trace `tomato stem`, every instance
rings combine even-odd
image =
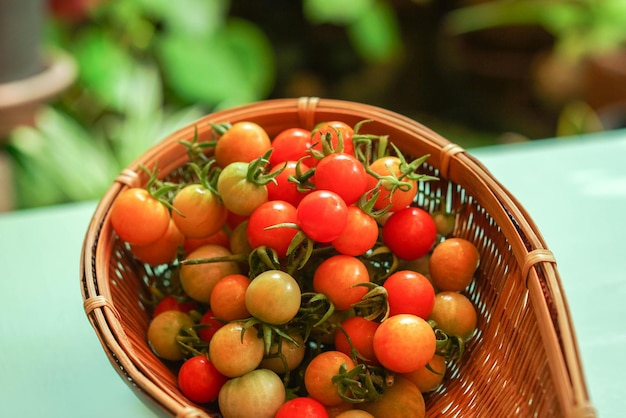
[[[202,258],[187,259],[180,261],[180,265],[192,265],[212,263],[221,262],[240,262],[249,260],[247,255],[241,254],[234,254],[232,255],[216,257]]]

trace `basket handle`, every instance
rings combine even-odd
[[[549,312],[547,303],[542,307],[537,307],[553,327],[549,332],[555,332],[560,339],[561,350],[552,354],[558,357],[562,356],[566,364],[569,375],[564,378],[570,384],[560,388],[565,392],[571,389],[571,393],[562,393],[563,397],[571,400],[568,416],[580,418],[592,418],[597,415],[589,399],[573,325],[568,314],[569,310],[558,273],[554,267],[556,260],[552,252],[548,249],[536,226],[521,204],[516,199],[489,171],[485,166],[458,146],[451,144],[443,147],[442,164],[446,175],[455,162],[470,166],[490,188],[516,227],[525,244],[525,248],[516,250],[521,258],[522,276],[527,288],[545,299],[547,295],[553,294],[552,299],[556,312]]]

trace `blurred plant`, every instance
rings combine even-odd
[[[605,53],[626,47],[626,0],[493,0],[458,8],[450,12],[446,18],[446,26],[449,33],[458,34],[472,32],[498,27],[520,25],[536,25],[542,27],[555,37],[554,51],[565,60],[576,61],[594,55]]]
[[[16,188],[19,208],[98,198],[103,194],[118,173],[154,143],[183,125],[190,123],[206,113],[267,98],[271,94],[276,75],[274,46],[256,22],[231,15],[231,0],[48,0],[50,11],[46,41],[48,46],[65,50],[73,56],[79,67],[78,81],[53,106],[44,110],[37,120],[36,126],[19,128],[12,133],[8,148],[16,163]],[[303,0],[304,19],[312,25],[329,24],[344,27],[356,53],[367,62],[381,62],[398,56],[401,46],[398,24],[390,0]]]
[[[165,111],[162,106],[160,91],[160,81],[156,72],[145,68],[136,68],[126,81],[130,87],[118,99],[118,106],[128,110],[123,114],[107,114],[96,120],[92,126],[85,126],[67,113],[54,107],[44,108],[38,116],[35,127],[20,127],[12,132],[8,148],[14,160],[17,207],[23,208],[100,198],[121,170],[157,141],[178,128],[199,118],[203,113],[199,107],[186,107],[176,111]]]
[[[314,24],[321,24],[325,23],[345,27],[351,42],[360,56],[369,61],[386,61],[397,57],[402,48],[399,25],[392,6],[390,2],[375,0],[303,0],[303,12],[308,21]]]
[[[535,97],[547,108],[558,109],[558,120],[555,134],[559,136],[602,130],[604,125],[611,127],[614,122],[610,119],[624,120],[624,103],[626,98],[615,85],[614,77],[623,77],[620,72],[626,59],[626,0],[488,0],[455,9],[446,16],[445,27],[450,35],[459,35],[496,28],[530,26],[541,28],[551,35],[554,42],[550,50],[538,54],[534,59],[531,74]],[[616,118],[611,114],[616,112],[619,105],[623,116]]]
[[[67,2],[52,1],[47,42],[54,47],[66,50],[75,58],[79,69],[78,82],[51,108],[45,109],[38,118],[36,126],[16,129],[11,135],[8,148],[15,161],[15,177],[18,208],[97,198],[101,196],[121,170],[157,141],[181,126],[190,123],[211,110],[238,105],[265,97],[271,89],[274,74],[272,50],[262,31],[252,23],[228,16],[228,0],[184,0],[173,2],[165,0],[75,0]]]

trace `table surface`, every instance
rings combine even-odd
[[[626,341],[626,332],[622,323],[626,315],[626,259],[621,238],[626,235],[626,225],[622,220],[626,207],[626,170],[621,162],[626,151],[626,131],[613,131],[600,134],[481,148],[470,150],[518,199],[530,214],[555,256],[575,327],[590,396],[600,417],[621,417],[626,406],[623,388],[626,382],[626,358],[621,353]],[[0,255],[3,267],[0,277],[0,366],[0,405],[4,416],[39,417],[154,417],[153,413],[136,397],[110,364],[83,310],[79,282],[79,258],[85,232],[97,202],[86,202],[0,214]]]

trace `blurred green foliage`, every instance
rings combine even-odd
[[[555,37],[555,52],[568,60],[580,60],[590,56],[609,52],[626,47],[626,0],[497,0],[475,3],[452,11],[446,18],[447,29],[452,33],[460,34],[498,27],[525,25],[536,25],[542,27]]]
[[[101,2],[83,18],[67,20],[51,14],[47,29],[46,46],[67,51],[74,57],[79,69],[78,79],[72,88],[39,115],[35,127],[19,127],[10,136],[9,150],[14,159],[17,206],[21,208],[100,198],[121,170],[166,135],[212,111],[270,98],[277,75],[277,50],[261,27],[251,19],[243,19],[232,14],[230,0],[110,0]],[[398,24],[390,2],[383,0],[302,0],[303,19],[312,27],[331,24],[345,30],[356,55],[366,62],[384,61],[396,55],[401,48]]]

